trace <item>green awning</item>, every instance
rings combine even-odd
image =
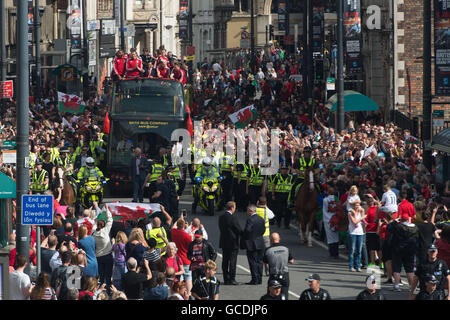
[[[375,111],[379,110],[379,106],[370,98],[356,91],[346,90],[344,93],[344,112],[371,111]],[[333,112],[337,111],[338,98],[338,94],[334,94],[327,102],[325,106]]]
[[[13,180],[8,176],[0,172],[0,199],[15,198],[16,198],[16,184],[14,180]]]

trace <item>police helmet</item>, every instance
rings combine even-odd
[[[312,152],[312,151],[311,147],[307,146],[306,146],[303,151],[306,152]]]
[[[42,165],[43,163],[43,161],[39,159],[38,158],[35,162],[36,165]]]
[[[88,157],[86,160],[86,165],[89,167],[94,166],[95,162],[93,158],[92,157]]]

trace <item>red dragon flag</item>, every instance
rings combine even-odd
[[[241,129],[245,128],[247,125],[255,121],[258,117],[256,108],[252,105],[245,108],[241,109],[235,113],[231,114],[229,117],[234,124],[236,128]]]
[[[63,113],[72,113],[76,114],[83,113],[85,108],[85,102],[79,97],[75,95],[66,94],[64,93],[58,92],[58,101],[59,111]]]

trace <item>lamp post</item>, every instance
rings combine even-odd
[[[431,80],[432,70],[431,46],[432,8],[431,10],[432,0],[424,0],[424,9],[423,44],[424,51],[423,56],[423,125],[422,140],[424,143],[423,158],[425,167],[431,172],[432,166],[432,159],[431,150],[425,147],[425,143],[431,141],[432,135],[431,115],[432,111],[432,98],[431,94],[432,86]]]
[[[337,112],[337,119],[336,123],[338,132],[345,129],[345,122],[344,99],[344,74],[343,70],[344,60],[344,51],[343,28],[343,0],[338,0],[338,4],[337,13],[338,17],[337,30],[338,52],[337,63],[337,87],[338,91],[337,93],[338,97]]]
[[[17,1],[17,38],[17,71],[17,121],[17,135],[16,139],[17,149],[17,156],[16,193],[17,197],[16,220],[16,241],[17,255],[24,255],[29,261],[29,228],[22,224],[22,195],[28,194],[29,188],[29,168],[25,167],[25,160],[29,155],[29,74],[28,30],[28,1]]]
[[[35,68],[36,84],[36,89],[35,96],[39,101],[41,94],[41,61],[40,42],[40,38],[41,22],[39,6],[39,0],[35,0],[34,22],[35,42],[35,54],[36,64]]]

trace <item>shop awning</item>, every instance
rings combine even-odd
[[[440,150],[438,151],[449,153],[450,155],[450,128],[443,130],[433,137],[432,140],[430,147],[433,149]]]
[[[346,90],[344,93],[344,112],[371,111],[375,111],[379,110],[379,106],[370,98],[356,91]],[[338,94],[334,94],[326,103],[327,108],[334,112],[337,110],[338,98]]]

